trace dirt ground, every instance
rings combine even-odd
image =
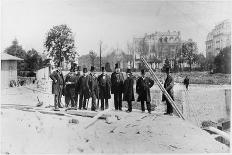
[[[131,113],[111,111],[111,117],[107,120],[111,120],[111,122],[104,120],[99,120],[92,126],[87,129],[82,128],[92,119],[90,118],[75,116],[71,117],[54,115],[37,112],[31,112],[19,110],[17,107],[24,105],[25,106],[35,107],[37,103],[37,94],[44,103],[41,109],[52,110],[44,107],[53,104],[53,96],[41,94],[22,87],[17,88],[13,88],[1,91],[1,153],[10,154],[27,153],[31,154],[34,153],[38,154],[47,153],[118,153],[219,153],[228,153],[229,149],[227,146],[216,141],[210,134],[191,124],[187,121],[182,120],[176,116],[167,116],[162,114],[165,110],[165,106],[160,103],[152,113],[153,114],[142,113],[138,110],[135,110]],[[73,119],[78,120],[75,124],[69,121]],[[120,120],[116,119],[115,115],[119,116]],[[110,107],[112,107],[112,101],[110,101]]]

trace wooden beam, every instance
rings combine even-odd
[[[149,71],[152,76],[152,77],[159,87],[160,89],[171,104],[173,108],[174,108],[178,115],[178,116],[184,120],[185,120],[185,118],[178,108],[173,100],[167,92],[163,86],[160,82],[159,80],[151,68],[143,56],[141,59],[142,61],[145,65]]]

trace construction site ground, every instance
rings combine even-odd
[[[47,153],[119,153],[229,153],[230,149],[229,147],[215,140],[213,136],[188,121],[185,121],[176,116],[163,115],[165,108],[165,104],[157,104],[152,114],[144,113],[134,109],[132,113],[127,113],[124,111],[110,111],[107,119],[100,119],[93,125],[86,129],[83,128],[90,122],[92,118],[72,115],[60,115],[52,113],[53,96],[48,94],[43,94],[24,87],[18,87],[1,90],[1,153],[10,154],[34,153],[38,154]],[[42,107],[36,108],[37,101],[37,95],[43,103]],[[110,99],[110,107],[113,108],[113,103]],[[60,113],[65,113],[63,108]]]

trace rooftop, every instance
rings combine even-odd
[[[1,55],[1,60],[24,60],[15,56],[10,55],[6,53],[2,52]]]

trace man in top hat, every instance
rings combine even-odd
[[[76,64],[74,63],[71,64],[70,72],[66,75],[65,80],[65,105],[67,109],[68,107],[71,99],[71,107],[76,109],[77,107],[75,100],[76,98],[76,90],[77,80],[77,76],[75,72]]]
[[[150,101],[151,103],[150,88],[154,85],[154,81],[148,77],[145,77],[145,71],[143,68],[141,71],[141,76],[137,81],[136,88],[136,92],[138,95],[138,100],[137,100],[138,102],[141,101],[141,108],[142,112],[145,112],[145,108],[144,103],[146,100],[146,104],[148,112],[149,113],[151,113],[151,106]]]
[[[77,86],[80,93],[79,105],[79,109],[83,109],[82,108],[85,110],[87,110],[86,106],[86,102],[88,98],[89,100],[91,93],[91,92],[89,84],[89,75],[87,75],[87,68],[83,68],[83,74],[80,78],[78,82],[78,86]]]
[[[170,69],[168,66],[166,69],[166,74],[167,76],[164,84],[164,88],[165,88],[167,92],[174,101],[174,93],[173,89],[174,85],[174,81],[173,77],[171,77],[170,73]],[[173,112],[173,108],[171,104],[165,96],[163,93],[162,100],[162,101],[166,101],[167,106],[167,110],[166,113],[163,114],[167,115],[170,114],[171,116]]]
[[[111,93],[114,94],[114,100],[115,110],[120,110],[121,112],[122,108],[122,99],[123,87],[124,79],[123,75],[120,71],[120,69],[117,63],[115,66],[115,72],[112,73],[111,78]]]
[[[124,83],[124,87],[123,94],[124,92],[123,100],[128,102],[128,110],[125,112],[131,112],[132,110],[132,101],[135,101],[134,96],[134,88],[133,90],[134,81],[131,71],[131,69],[127,69],[127,78]]]
[[[77,66],[75,67],[76,75],[76,80],[77,82],[75,88],[75,92],[76,96],[75,94],[75,100],[74,98],[75,102],[76,107],[78,104],[77,105],[78,99],[78,97],[80,93],[78,85],[78,82],[81,76],[81,66]]]
[[[64,78],[62,73],[60,63],[59,63],[55,66],[56,68],[56,70],[52,72],[50,76],[49,76],[52,80],[53,81],[52,84],[52,94],[55,94],[54,99],[54,105],[55,109],[53,110],[58,111],[59,111],[59,108],[62,108],[61,103],[62,92],[63,92],[65,81],[64,83]]]
[[[98,83],[97,78],[95,74],[95,70],[94,66],[91,66],[91,68],[89,76],[89,85],[91,93],[92,102],[91,109],[92,111],[96,111],[96,99],[98,98],[99,92],[98,87]]]
[[[111,97],[110,90],[111,92],[111,82],[110,77],[106,74],[105,67],[102,67],[101,70],[102,70],[102,74],[98,76],[99,92],[99,98],[101,101],[101,110],[108,109],[109,105],[108,104],[108,99],[112,98]]]

